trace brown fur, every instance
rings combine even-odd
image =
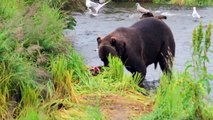
[[[150,12],[146,12],[148,13],[144,13],[141,17],[141,19],[149,17],[153,17],[159,19],[167,19],[167,16],[162,15],[154,16],[154,14]]]
[[[133,73],[133,75],[137,72],[141,73],[143,77],[140,84],[138,85],[142,86],[142,81],[144,80],[146,73],[146,67],[151,64],[154,63],[156,66],[158,62],[163,72],[170,73],[170,68],[172,65],[172,61],[175,54],[175,42],[173,36],[173,35],[170,29],[163,21],[150,17],[148,17],[136,23],[129,27],[121,27],[112,32],[103,38],[98,37],[97,39],[99,51],[99,56],[102,61],[103,61],[105,66],[108,66],[108,62],[107,58],[109,54],[111,54],[120,58],[127,69],[128,70]]]

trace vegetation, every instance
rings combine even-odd
[[[116,112],[122,109],[123,113],[119,116],[114,116],[123,119],[131,119],[139,119],[143,114],[143,119],[194,119],[198,118],[203,119],[213,119],[213,107],[209,105],[205,98],[210,88],[209,80],[213,77],[207,71],[206,62],[209,62],[207,55],[211,43],[210,39],[211,33],[211,25],[210,23],[205,33],[205,39],[201,24],[193,33],[193,61],[188,66],[184,73],[177,73],[173,75],[173,79],[169,80],[170,79],[163,75],[157,95],[144,96],[140,93],[148,92],[137,86],[141,77],[137,74],[134,79],[130,74],[124,74],[122,62],[117,58],[109,56],[110,68],[103,68],[102,72],[96,76],[92,75],[83,62],[82,58],[75,51],[72,47],[72,43],[64,38],[63,33],[64,28],[68,27],[74,29],[76,21],[72,17],[67,19],[66,13],[61,12],[63,1],[43,0],[1,0],[0,9],[0,105],[0,119],[4,120],[9,119],[18,119],[22,120],[35,119],[89,119],[87,120],[96,119],[98,120],[111,118]],[[68,24],[64,21],[71,20]],[[152,113],[144,117],[144,114]],[[193,71],[193,76],[189,73]],[[152,109],[155,101],[154,110]],[[128,116],[125,114],[131,114]]]
[[[84,64],[82,59],[73,49],[70,41],[66,40],[63,36],[63,29],[67,27],[66,20],[66,15],[59,10],[60,9],[51,4],[52,1],[26,0],[2,0],[0,6],[0,90],[0,119],[44,119],[79,119],[83,118],[92,119],[96,118],[101,119],[105,118],[101,111],[102,107],[109,107],[104,98],[119,99],[117,98],[124,99],[128,98],[129,102],[137,107],[139,106],[142,112],[146,111],[145,109],[136,103],[139,103],[144,106],[152,103],[152,98],[139,95],[143,89],[138,87],[137,84],[138,79],[132,80],[131,75],[125,75],[123,72],[123,66],[121,62],[112,58],[110,67],[99,75],[95,77],[93,77]],[[74,18],[71,18],[70,27],[73,28],[75,24]]]
[[[193,6],[191,5],[196,6],[205,6],[210,5],[212,1],[210,0],[171,0],[172,5],[173,4],[184,5],[188,5]]]
[[[205,33],[205,39],[202,38],[204,34],[202,28],[202,24],[200,24],[198,28],[193,30],[193,48],[192,63],[188,64],[184,72],[179,72],[174,74],[172,79],[170,79],[166,76],[163,76],[161,79],[160,87],[158,88],[154,110],[152,113],[142,119],[153,120],[157,119],[164,120],[168,120],[172,119],[177,120],[189,119],[198,120],[207,120],[213,118],[213,105],[207,101],[207,96],[211,89],[210,84],[210,80],[212,80],[213,76],[207,73],[206,62],[209,62],[208,58],[207,53],[211,44],[210,38],[211,36],[211,30],[212,26],[210,22]],[[191,71],[193,74],[192,76]]]
[[[127,1],[132,2],[146,2],[161,3],[167,3],[180,5],[195,6],[205,6],[212,5],[213,3],[213,1],[211,0],[113,0],[111,1],[118,2],[129,2]],[[95,0],[97,1],[99,0]]]
[[[0,22],[1,26],[0,31],[0,66],[1,70],[0,75],[0,94],[1,98],[0,101],[1,105],[0,110],[0,118],[5,119],[18,118],[24,115],[28,116],[28,112],[33,112],[32,115],[38,114],[38,111],[32,111],[34,107],[38,108],[42,101],[48,101],[54,97],[57,99],[63,96],[60,92],[69,91],[68,93],[64,93],[64,96],[70,97],[72,94],[70,80],[73,77],[79,77],[79,72],[83,73],[86,69],[82,62],[76,62],[79,65],[75,65],[74,61],[81,61],[81,57],[76,57],[77,55],[70,46],[71,46],[70,41],[65,40],[62,34],[63,29],[65,26],[65,16],[57,9],[49,7],[49,2],[43,1],[32,2],[34,1],[14,0],[9,1],[5,0],[2,0],[0,7]],[[59,69],[63,70],[58,72],[63,72],[63,76],[57,74],[55,70]],[[59,81],[64,78],[67,81]],[[59,88],[58,82],[61,85]],[[72,98],[73,102],[76,99]],[[61,65],[67,65],[65,66],[59,66]]]
[[[207,6],[212,4],[212,0],[153,0],[154,3],[168,3],[180,5],[193,6]]]

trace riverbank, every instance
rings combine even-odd
[[[197,82],[186,70],[184,73],[174,72],[174,78],[170,79],[165,76],[161,76],[161,84],[157,90],[157,94],[147,91],[137,86],[141,77],[132,78],[132,74],[125,74],[122,62],[115,58],[110,58],[110,68],[104,68],[97,76],[93,76],[90,71],[90,67],[85,64],[81,55],[77,53],[78,49],[74,49],[75,39],[66,39],[63,34],[65,28],[76,28],[81,25],[86,24],[77,19],[75,20],[65,14],[57,4],[46,1],[9,0],[2,0],[0,6],[0,98],[0,119],[4,120],[8,119],[12,120],[14,119],[23,120],[38,119],[85,119],[90,120],[95,119],[99,120],[106,119],[120,119],[124,120],[133,119],[148,119],[169,118],[173,119],[178,118],[192,119],[196,118],[213,119],[213,106],[204,98],[208,97],[202,82]],[[89,39],[94,31],[87,31],[81,33],[78,37],[82,36],[82,42]],[[112,27],[118,23],[122,23],[123,17],[128,17],[123,13],[116,18],[116,23],[111,23]],[[105,30],[98,25],[99,17],[93,19],[97,22],[96,30],[100,31]],[[104,19],[107,22],[112,19],[110,15]],[[80,29],[87,30],[89,27]],[[112,9],[111,14],[115,12]],[[168,81],[172,81],[170,85]]]

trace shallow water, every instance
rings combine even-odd
[[[91,17],[88,13],[72,13],[77,22],[77,25],[75,29],[70,35],[73,42],[74,47],[84,58],[86,64],[93,66],[104,65],[101,61],[98,56],[96,38],[99,36],[104,36],[111,32],[119,27],[127,27],[131,25],[140,20],[139,18],[141,14],[136,12],[135,3],[120,3],[112,4],[112,3],[104,7],[100,12],[99,16],[95,17]],[[175,39],[176,45],[176,51],[174,68],[178,70],[184,70],[184,66],[187,61],[191,60],[192,33],[193,29],[198,26],[201,21],[205,29],[206,24],[207,25],[209,21],[213,21],[213,7],[197,8],[198,13],[204,18],[195,21],[191,16],[192,8],[182,8],[174,6],[161,5],[151,4],[144,4],[145,8],[147,8],[153,11],[156,16],[162,14],[167,16],[167,20],[164,20],[171,29],[173,33]],[[149,81],[155,80],[159,78],[162,73],[158,66],[157,70],[154,70],[154,65],[150,65],[148,68],[146,78]],[[209,55],[209,59],[211,60],[211,63],[207,65],[209,73],[213,74],[213,55]],[[210,48],[213,49],[213,42]],[[213,96],[213,93],[210,95]],[[213,41],[213,34],[212,39]]]

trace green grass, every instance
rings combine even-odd
[[[195,6],[206,6],[211,5],[212,1],[210,0],[171,0],[171,3],[174,4],[182,5]]]
[[[112,58],[110,68],[114,69],[104,68],[108,70],[96,77],[92,77],[91,73],[87,69],[83,61],[82,57],[77,54],[70,46],[72,46],[70,41],[66,41],[62,34],[63,30],[66,26],[65,21],[65,14],[61,12],[58,8],[49,4],[49,2],[33,0],[29,1],[19,0],[21,1],[12,0],[10,1],[1,1],[0,14],[0,21],[1,25],[0,30],[0,66],[1,70],[0,75],[0,94],[1,98],[0,115],[0,119],[29,119],[31,118],[38,119],[42,118],[47,119],[59,119],[62,115],[67,118],[74,117],[69,115],[69,111],[76,111],[74,118],[79,119],[78,112],[84,114],[80,112],[86,112],[83,118],[93,119],[92,118],[102,119],[99,106],[93,107],[89,105],[84,106],[78,105],[80,99],[79,95],[94,93],[94,95],[99,94],[118,92],[123,93],[129,89],[133,91],[135,89],[141,90],[132,81],[131,75],[125,76],[123,70],[123,66],[121,62]],[[76,110],[73,109],[62,112],[57,110],[60,105],[68,107],[77,106]],[[51,116],[47,116],[48,113]]]
[[[161,82],[157,92],[155,106],[154,111],[150,114],[141,119],[150,120],[160,119],[165,120],[181,120],[185,119],[200,120],[209,120],[213,118],[213,105],[207,101],[208,95],[211,90],[210,82],[213,78],[213,76],[207,72],[206,64],[209,60],[207,54],[209,50],[211,43],[211,23],[209,23],[204,35],[204,34],[201,22],[198,28],[193,29],[193,33],[192,44],[193,42],[192,50],[193,48],[192,61],[186,67],[185,72],[174,72],[173,70],[173,75],[172,79],[164,75],[161,79]]]
[[[94,92],[98,92],[103,93],[101,92],[118,93],[122,93],[128,91],[132,91],[136,90],[145,92],[146,91],[142,88],[138,87],[138,84],[140,80],[140,78],[141,77],[137,76],[133,79],[131,74],[124,74],[124,67],[120,59],[112,57],[109,57],[109,61],[110,63],[109,68],[102,68],[105,70],[97,76],[95,77],[91,77],[91,75],[89,79],[84,79],[83,84],[80,85],[82,86],[77,86],[77,88],[79,91],[80,92],[87,93]]]
[[[83,61],[82,57],[71,47],[72,43],[66,40],[62,34],[64,28],[67,27],[66,20],[66,14],[61,11],[61,5],[63,1],[56,2],[48,0],[44,1],[36,0],[2,0],[0,6],[0,104],[0,119],[18,119],[22,120],[33,119],[85,119],[89,120],[94,119],[100,120],[107,119],[107,115],[102,113],[102,106],[109,103],[102,103],[103,96],[117,95],[120,97],[129,99],[144,105],[143,107],[148,107],[145,105],[152,105],[153,96],[144,96],[140,93],[148,92],[142,88],[138,87],[140,76],[139,74],[132,78],[132,74],[124,74],[124,67],[120,59],[109,56],[109,67],[103,67],[103,71],[98,76],[93,76],[87,68]],[[151,116],[145,117],[151,119],[162,118],[169,119],[173,117],[179,119],[185,118],[189,119],[197,117],[212,118],[212,113],[213,107],[201,99],[205,96],[209,80],[201,80],[201,84],[195,81],[192,75],[186,70],[186,72],[174,74],[174,78],[169,81],[167,77],[163,76],[161,81],[161,85],[156,96],[155,109]],[[204,45],[207,52],[210,45],[209,40],[211,33],[206,31],[201,38],[205,39]],[[202,32],[196,29],[194,40],[200,39],[197,34]],[[203,67],[202,72],[206,74],[205,79],[212,75],[205,73],[207,68]],[[207,62],[209,60],[203,59],[193,59],[199,61]],[[72,18],[71,28],[74,28],[75,22]],[[83,1],[74,1],[75,4]],[[199,65],[206,65],[198,63],[193,62]],[[196,46],[198,46],[196,41]],[[204,56],[206,55],[204,51]]]
[[[65,87],[65,91],[70,91],[65,95],[69,96],[72,95],[70,79],[72,79],[73,72],[74,70],[69,69],[69,70],[66,69],[64,74],[66,81],[60,82],[54,81],[57,77],[51,75],[51,70],[49,70],[50,67],[53,62],[52,62],[51,58],[57,58],[58,54],[63,54],[67,56],[70,54],[77,54],[68,47],[71,46],[70,42],[65,40],[62,34],[63,28],[66,26],[64,21],[65,21],[63,14],[57,9],[51,8],[49,7],[48,2],[41,2],[37,1],[36,3],[32,2],[31,4],[26,3],[22,0],[18,1],[14,0],[8,1],[1,1],[0,14],[0,22],[2,26],[0,30],[0,56],[0,66],[1,70],[0,77],[0,85],[1,103],[5,103],[0,107],[1,112],[0,118],[5,119],[12,116],[16,117],[20,115],[26,115],[21,111],[26,111],[28,116],[28,106],[29,108],[29,116],[37,114],[35,111],[30,111],[32,106],[39,106],[40,101],[48,100],[52,97],[54,97],[55,91],[60,92],[59,87],[55,87],[54,85],[60,83],[60,88]],[[62,58],[58,63],[56,60],[56,68],[60,67],[60,61],[64,62]],[[69,57],[64,57],[64,61],[70,61]],[[10,109],[12,105],[13,107],[12,112]],[[15,102],[15,104],[10,104],[11,102]]]
[[[195,120],[204,119],[212,119],[213,117],[212,105],[209,103],[205,101],[206,91],[204,87],[199,83],[192,78],[190,73],[186,72],[184,73],[175,73],[174,77],[171,80],[165,76],[162,77],[160,86],[158,89],[156,99],[155,107],[153,112],[147,116],[142,119],[149,120],[153,120],[157,119],[164,120],[174,120],[191,119]]]
[[[210,0],[153,0],[154,3],[166,3],[179,5],[184,6],[208,6],[212,5],[213,2]]]

